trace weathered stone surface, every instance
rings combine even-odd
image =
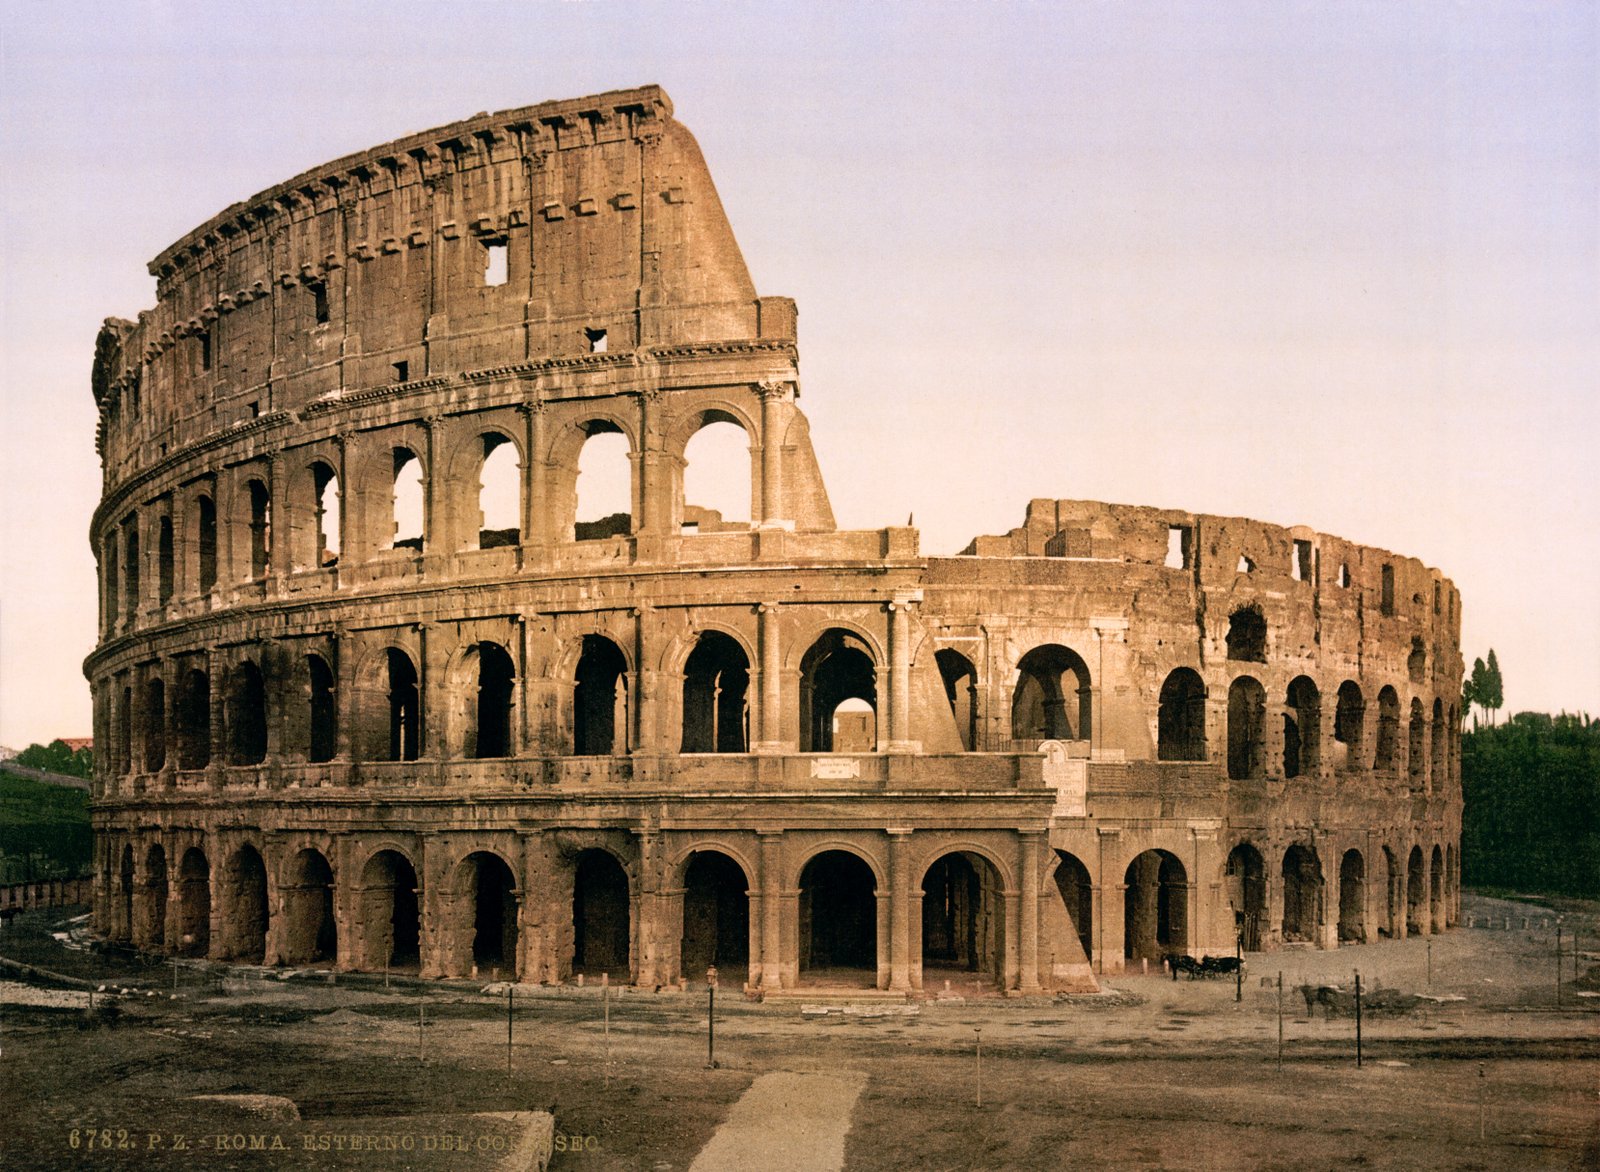
[[[496,979],[670,984],[717,969],[723,986],[775,989],[837,978],[911,993],[933,972],[978,971],[1005,991],[1080,988],[1131,960],[1305,940],[1318,946],[1445,927],[1457,908],[1459,600],[1452,583],[1418,562],[1298,527],[1092,502],[1033,500],[1022,527],[946,558],[921,557],[912,528],[837,531],[800,411],[794,303],[756,294],[697,148],[661,91],[650,87],[481,116],[327,164],[228,209],[158,256],[156,307],[101,330],[93,373],[106,485],[90,534],[101,566],[102,641],[86,664],[96,711],[97,925],[113,936],[188,955]],[[684,498],[684,449],[700,428],[732,421],[749,435],[752,523],[732,523]],[[578,456],[590,437],[617,433],[630,449],[632,510],[607,518],[577,517]],[[495,451],[515,453],[516,526],[489,528],[479,490]],[[420,479],[419,533],[400,532],[395,499]]]

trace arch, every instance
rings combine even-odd
[[[121,853],[118,875],[117,906],[118,913],[112,936],[120,942],[132,942],[135,911],[136,888],[134,854],[132,844],[125,844]]]
[[[1361,766],[1361,749],[1364,737],[1365,700],[1359,685],[1351,680],[1345,680],[1338,689],[1335,718],[1335,740],[1343,746],[1344,759],[1340,764],[1344,770],[1358,770]]]
[[[417,670],[409,654],[400,648],[390,646],[384,649],[388,712],[387,761],[416,761],[420,757],[421,731],[420,689]]]
[[[1286,712],[1284,718],[1283,766],[1285,779],[1305,774],[1316,774],[1320,761],[1320,695],[1315,683],[1308,676],[1300,675],[1291,680],[1285,695]]]
[[[485,641],[473,645],[470,656],[476,667],[476,682],[472,721],[464,748],[466,756],[479,759],[502,758],[513,755],[513,715],[516,679],[515,665],[510,654],[498,643]]]
[[[859,700],[872,711],[875,727],[877,700],[877,664],[870,647],[856,633],[841,627],[832,627],[821,633],[812,643],[800,661],[800,752],[834,752],[835,713],[846,700]]]
[[[309,719],[307,759],[315,764],[332,760],[336,751],[336,719],[337,707],[335,678],[331,667],[321,655],[313,653],[306,656],[309,684]]]
[[[753,486],[756,482],[752,460],[752,434],[738,417],[714,408],[696,412],[701,422],[682,447],[679,514],[682,533],[688,533],[747,526],[752,518]]]
[[[1384,892],[1384,908],[1379,930],[1379,936],[1393,939],[1401,937],[1403,927],[1401,885],[1403,878],[1394,852],[1387,844],[1382,847]]]
[[[163,606],[171,600],[174,592],[174,538],[172,515],[164,513],[157,520],[157,564],[158,598]]]
[[[594,975],[604,973],[617,974],[631,980],[631,896],[629,878],[621,862],[608,850],[590,847],[580,852],[574,863],[573,927],[574,939],[573,972]]]
[[[165,734],[166,724],[166,691],[164,681],[159,677],[153,677],[145,681],[143,703],[140,714],[141,733],[144,750],[144,769],[148,772],[158,772],[166,763],[167,755]]]
[[[272,546],[272,516],[270,492],[266,483],[253,477],[246,482],[245,489],[248,505],[250,544],[250,579],[255,580],[265,579],[268,571]]]
[[[478,550],[518,545],[522,539],[521,526],[524,507],[523,496],[524,482],[520,449],[514,440],[499,431],[486,431],[477,438],[482,450],[478,458],[476,508],[478,523],[473,544]]]
[[[1076,855],[1057,849],[1055,853],[1058,859],[1054,875],[1055,885],[1074,928],[1085,959],[1093,957],[1094,893],[1091,875],[1084,863]]]
[[[1413,697],[1410,707],[1408,730],[1408,778],[1413,788],[1419,788],[1425,783],[1427,764],[1425,753],[1426,723],[1423,706],[1419,698]]]
[[[393,847],[376,851],[367,861],[362,872],[360,898],[361,926],[358,944],[360,965],[369,971],[379,969],[409,969],[418,966],[420,953],[420,890],[414,865],[406,854]]]
[[[166,913],[169,895],[169,882],[165,849],[159,842],[149,846],[146,851],[142,892],[144,903],[142,919],[144,932],[135,932],[135,943],[143,947],[158,950],[165,948],[166,934]]]
[[[1236,936],[1242,951],[1260,951],[1263,930],[1268,924],[1267,878],[1264,859],[1261,853],[1251,842],[1241,842],[1231,850],[1225,865],[1225,874],[1229,902],[1234,914]]]
[[[390,549],[407,549],[419,553],[423,551],[427,539],[424,468],[420,457],[409,447],[397,446],[392,449],[392,476],[390,502],[392,527],[386,547]]]
[[[180,955],[199,957],[208,956],[209,948],[211,901],[209,865],[204,851],[197,847],[190,847],[181,857],[178,873],[179,888],[177,938]]]
[[[217,522],[215,501],[212,496],[202,493],[196,499],[196,536],[197,580],[198,590],[202,596],[209,594],[216,584],[217,576]],[[108,606],[113,612],[115,607],[114,593]]]
[[[701,634],[684,665],[682,691],[682,726],[681,751],[685,753],[742,753],[748,751],[750,714],[747,695],[750,671],[749,659],[739,642],[719,631],[707,631]]]
[[[935,658],[964,752],[974,751],[977,746],[978,714],[976,669],[968,657],[956,650],[946,648],[936,651]]]
[[[209,677],[205,670],[191,669],[180,674],[175,713],[175,729],[177,736],[178,768],[185,770],[201,769],[209,765],[211,756],[211,693]]]
[[[267,753],[267,718],[265,685],[261,671],[253,661],[246,659],[236,664],[231,673],[225,708],[225,727],[228,735],[229,763],[233,765],[255,765],[264,761]]]
[[[594,419],[578,426],[585,436],[576,454],[573,472],[572,539],[580,541],[630,535],[634,529],[633,444],[623,429],[607,420]]]
[[[1136,856],[1127,867],[1124,878],[1124,955],[1127,960],[1158,960],[1170,953],[1187,953],[1187,902],[1188,884],[1185,868],[1176,855],[1162,849],[1149,849]]]
[[[1205,702],[1207,689],[1199,674],[1191,668],[1179,667],[1170,672],[1163,683],[1159,696],[1158,715],[1158,761],[1205,761],[1206,755]]]
[[[1444,855],[1441,847],[1435,844],[1432,850],[1430,872],[1430,931],[1437,933],[1444,931],[1446,924],[1445,881]]]
[[[1249,676],[1239,676],[1230,685],[1228,703],[1228,775],[1230,779],[1258,778],[1264,774],[1264,749],[1265,691],[1259,681]]]
[[[230,856],[225,869],[225,915],[228,937],[222,944],[219,959],[236,959],[258,965],[264,961],[269,916],[267,872],[260,853],[254,846],[247,844],[240,847]]]
[[[1018,662],[1011,711],[1013,740],[1035,745],[1042,740],[1090,740],[1092,736],[1092,694],[1090,673],[1084,660],[1073,650],[1059,644],[1047,644],[1030,649]]]
[[[1411,935],[1423,934],[1427,929],[1428,899],[1426,863],[1421,846],[1413,846],[1408,856],[1406,879],[1406,932]]]
[[[341,549],[340,536],[342,525],[342,499],[338,476],[331,464],[318,460],[310,466],[315,514],[313,564],[325,568],[337,565]]]
[[[922,878],[922,965],[925,980],[932,970],[942,969],[983,974],[995,987],[1005,987],[1005,884],[990,859],[971,851],[946,851],[927,867]]]
[[[689,855],[684,872],[683,922],[680,955],[682,975],[696,978],[710,967],[726,970],[731,966],[747,967],[750,959],[750,885],[747,874],[739,862],[727,854],[714,849],[696,849]]]
[[[1458,878],[1456,869],[1457,863],[1454,844],[1446,844],[1445,851],[1444,880],[1445,884],[1445,922],[1447,927],[1453,926],[1458,922],[1457,899]]]
[[[1367,938],[1365,919],[1366,887],[1364,860],[1359,850],[1351,849],[1345,852],[1341,860],[1340,875],[1338,938],[1341,943],[1364,943]]]
[[[124,685],[120,693],[120,702],[117,706],[116,719],[117,726],[114,762],[119,775],[125,775],[134,771],[132,752],[133,702],[134,694],[132,686]]]
[[[1315,848],[1295,842],[1285,852],[1282,865],[1283,903],[1282,938],[1286,941],[1317,941],[1322,917],[1322,874]]]
[[[497,852],[479,849],[467,855],[456,868],[458,947],[463,946],[461,960],[469,960],[474,969],[504,970],[508,975],[516,976],[518,931],[518,893],[514,870]]]
[[[801,869],[799,881],[799,960],[801,973],[815,980],[851,980],[859,970],[871,971],[875,980],[878,961],[877,900],[878,878],[872,865],[861,855],[849,849],[822,849],[811,856]]]
[[[1225,642],[1227,659],[1231,660],[1266,663],[1267,624],[1259,607],[1253,605],[1235,610],[1230,616]]]
[[[283,964],[294,965],[333,961],[337,959],[338,945],[335,913],[335,888],[333,871],[326,857],[316,848],[304,848],[288,860],[280,893],[282,910],[285,918],[281,957]]]
[[[122,522],[124,554],[124,594],[125,618],[130,625],[135,621],[141,602],[141,570],[139,522],[137,514],[131,514]]]
[[[1423,684],[1426,678],[1426,663],[1427,659],[1424,641],[1420,636],[1412,636],[1411,645],[1407,660],[1408,677],[1412,683]]]
[[[1446,740],[1446,730],[1443,704],[1441,699],[1435,698],[1432,713],[1430,746],[1429,791],[1442,790],[1445,784]]]
[[[1444,784],[1447,788],[1459,788],[1458,768],[1459,764],[1460,715],[1458,705],[1452,704],[1449,709],[1444,746],[1445,765]]]
[[[619,647],[608,637],[587,633],[582,640],[582,651],[574,674],[572,751],[575,755],[601,756],[628,753],[630,745],[631,712],[627,661]]]
[[[1378,722],[1373,769],[1381,771],[1392,771],[1396,768],[1398,756],[1399,720],[1399,703],[1397,691],[1392,686],[1386,685],[1378,692]]]

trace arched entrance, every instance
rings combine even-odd
[[[1251,843],[1240,843],[1230,852],[1225,870],[1229,903],[1233,909],[1236,931],[1242,951],[1260,951],[1262,930],[1267,924],[1267,888],[1264,860],[1259,850]]]
[[[799,955],[801,975],[814,982],[862,983],[863,972],[870,974],[869,984],[876,984],[877,954],[877,904],[873,871],[862,858],[846,850],[827,850],[810,859],[801,873],[799,904]]]
[[[181,955],[203,957],[209,953],[210,915],[211,906],[209,866],[204,852],[198,848],[190,848],[182,856],[179,869],[179,900],[178,947]]]
[[[1093,958],[1094,896],[1092,879],[1086,866],[1075,855],[1057,850],[1059,860],[1055,875],[1055,882],[1084,954],[1085,962]]]
[[[1420,847],[1414,846],[1409,854],[1406,880],[1407,884],[1406,917],[1407,933],[1411,935],[1423,934],[1426,930],[1428,899],[1426,867],[1424,856]]]
[[[337,930],[334,912],[334,882],[331,868],[325,856],[318,850],[308,848],[300,851],[291,862],[282,893],[282,904],[285,917],[284,937],[281,947],[282,962],[289,965],[311,964],[334,961],[337,956]]]
[[[573,972],[596,976],[607,973],[631,981],[631,916],[629,880],[625,870],[615,857],[606,850],[590,849],[582,851],[576,860],[573,909],[574,943]]]
[[[928,869],[922,881],[922,961],[924,981],[946,979],[943,974],[980,974],[995,986],[1004,988],[1004,886],[992,863],[973,852],[952,852],[937,859]]]
[[[749,679],[749,663],[742,647],[728,635],[715,631],[703,633],[685,663],[682,692],[683,701],[681,751],[685,753],[743,753],[747,748],[749,715],[746,696]]]
[[[700,979],[712,965],[726,978],[733,978],[737,970],[748,968],[750,953],[749,882],[741,866],[732,858],[716,850],[695,851],[685,871],[681,952],[681,975],[693,980]]]
[[[1382,850],[1384,870],[1385,897],[1383,921],[1380,927],[1380,935],[1389,938],[1398,938],[1402,927],[1401,912],[1402,900],[1400,891],[1401,877],[1399,866],[1395,854],[1387,845]]]
[[[1444,858],[1442,849],[1435,844],[1432,853],[1430,875],[1430,887],[1431,931],[1435,933],[1443,932],[1445,927]]]
[[[220,959],[235,959],[254,964],[262,964],[265,958],[265,945],[269,914],[266,870],[261,857],[254,847],[247,845],[238,849],[230,859],[226,871],[228,937],[220,954]]]
[[[864,731],[870,727],[876,736],[877,679],[875,662],[870,648],[857,634],[835,627],[823,633],[806,652],[801,661],[799,689],[801,752],[826,752],[845,751],[845,746],[836,743],[836,734],[849,743],[849,752],[870,751],[876,745],[863,747]],[[859,701],[844,711],[847,715],[842,727],[835,720],[845,701]]]
[[[1152,849],[1139,854],[1130,864],[1125,874],[1125,892],[1124,955],[1127,960],[1160,959],[1169,953],[1187,952],[1187,881],[1185,869],[1178,857],[1164,850]]]
[[[132,941],[135,899],[135,873],[133,849],[131,845],[125,845],[122,852],[119,870],[119,900],[118,904],[119,916],[114,928],[114,939],[127,943]]]
[[[1365,886],[1364,859],[1358,850],[1352,849],[1345,852],[1340,865],[1340,883],[1338,937],[1340,942],[1364,943],[1366,939],[1365,916]]]
[[[1322,874],[1315,850],[1299,843],[1290,846],[1285,853],[1282,866],[1283,902],[1282,939],[1287,942],[1298,941],[1315,941],[1321,921]]]
[[[141,947],[159,950],[165,947],[166,931],[166,911],[169,893],[166,856],[163,846],[156,844],[147,849],[145,867],[143,933],[137,936],[135,942]]]
[[[495,853],[479,851],[468,855],[458,870],[459,907],[471,918],[466,936],[470,944],[470,963],[480,971],[502,969],[515,978],[518,934],[517,896],[515,878],[509,866]]]
[[[360,937],[362,967],[366,970],[415,968],[419,962],[420,925],[418,884],[414,867],[407,857],[395,850],[381,850],[369,859],[363,871],[361,897],[362,917]]]

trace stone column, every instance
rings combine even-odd
[[[1096,913],[1094,919],[1095,935],[1093,960],[1098,973],[1121,971],[1124,949],[1123,884],[1115,863],[1119,846],[1120,830],[1116,828],[1098,828],[1098,864],[1096,870]]]
[[[909,915],[910,907],[909,858],[911,830],[895,828],[888,831],[890,923],[889,989],[897,991],[911,990],[910,971],[910,936]]]
[[[779,623],[779,608],[777,602],[767,602],[758,605],[759,627],[760,686],[759,739],[752,749],[756,753],[778,753],[783,750],[781,669]]]
[[[282,588],[282,580],[292,573],[292,541],[290,537],[288,467],[286,460],[276,453],[266,458],[269,496],[268,565],[268,591],[269,597]]]
[[[782,832],[766,832],[759,835],[761,962],[760,982],[763,989],[775,990],[782,987],[781,942],[781,921],[782,861],[781,856]]]
[[[354,756],[354,728],[357,709],[356,698],[357,685],[356,678],[357,649],[354,640],[346,629],[340,627],[335,630],[333,639],[334,665],[336,684],[335,709],[335,761],[351,761]]]
[[[453,959],[445,956],[454,940],[446,921],[450,910],[445,899],[447,882],[443,876],[445,862],[442,845],[434,833],[426,832],[419,835],[420,848],[417,866],[418,881],[421,891],[418,899],[420,924],[419,929],[420,976],[425,979],[435,979],[448,975],[448,969]]]
[[[781,432],[787,413],[783,408],[790,396],[790,384],[780,381],[762,381],[756,389],[762,404],[761,437],[761,509],[760,524],[764,526],[777,526],[784,520],[784,505]]]
[[[1026,995],[1040,991],[1038,951],[1039,943],[1039,913],[1040,891],[1038,858],[1040,835],[1035,831],[1018,831],[1019,886],[1021,899],[1019,933],[1019,991]]]
[[[892,753],[916,753],[921,747],[910,739],[910,607],[915,599],[909,595],[898,595],[889,604],[889,642],[888,735],[885,739],[880,731],[880,743],[886,742],[885,749]]]
[[[631,737],[633,752],[638,753],[654,753],[660,750],[657,722],[657,674],[653,666],[655,656],[654,623],[654,608],[646,605],[632,611],[635,622],[635,667],[633,693],[633,711],[635,727]]]

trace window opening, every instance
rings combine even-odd
[[[604,353],[608,351],[608,339],[607,330],[602,328],[586,328],[584,332],[588,342],[591,353]]]
[[[740,425],[721,413],[706,414],[704,425],[691,437],[684,450],[683,493],[684,506],[682,520],[685,532],[711,532],[729,524],[746,525],[751,518],[751,470],[750,439]]]
[[[628,535],[631,531],[632,465],[628,440],[613,423],[596,420],[584,426],[588,436],[579,452],[576,497],[574,539],[581,541]]]
[[[308,655],[307,660],[310,682],[309,715],[310,720],[308,760],[314,763],[330,761],[335,756],[336,700],[334,675],[326,660],[318,655]]]
[[[515,669],[509,654],[498,644],[485,642],[478,645],[477,664],[478,669],[475,722],[476,728],[475,741],[467,755],[476,758],[502,758],[511,755],[511,719],[515,677]]]
[[[1249,574],[1254,572],[1255,564],[1248,556],[1241,555],[1236,568],[1237,573]]]
[[[1382,567],[1381,586],[1381,613],[1386,617],[1392,617],[1395,612],[1394,585],[1394,571],[1392,565],[1386,564]]]
[[[247,486],[250,504],[251,562],[251,577],[255,580],[265,579],[269,563],[271,543],[271,516],[269,492],[265,483],[259,480],[250,480]]]
[[[1168,568],[1187,569],[1191,568],[1192,541],[1192,529],[1188,526],[1169,526],[1166,558],[1164,564]]]
[[[1349,588],[1351,581],[1349,568],[1347,563],[1341,563],[1338,574],[1338,585],[1342,588]]]
[[[341,503],[337,475],[330,466],[319,463],[313,466],[313,483],[316,499],[317,564],[324,568],[336,565],[340,554]]]
[[[212,358],[211,337],[209,332],[201,332],[196,335],[199,352],[201,371],[210,371],[212,364]]]
[[[162,604],[169,602],[174,594],[174,546],[173,523],[170,515],[162,515],[158,523],[158,584],[159,598]]]
[[[314,321],[318,324],[327,323],[330,319],[327,289],[325,281],[317,280],[308,283],[308,288],[312,296]]]
[[[124,522],[124,530],[126,554],[125,571],[125,595],[126,615],[130,622],[135,618],[139,603],[140,579],[140,546],[137,519],[131,517]]]
[[[203,495],[198,498],[198,583],[201,594],[209,594],[216,582],[217,533],[215,503],[209,495]]]
[[[485,260],[483,274],[483,282],[486,287],[494,287],[506,284],[508,277],[508,245],[505,239],[484,240]]]
[[[410,449],[396,446],[393,450],[393,493],[392,497],[393,533],[390,549],[408,549],[421,553],[424,543],[424,507],[422,469],[420,461]]]
[[[1231,660],[1266,663],[1267,626],[1264,617],[1258,609],[1250,607],[1236,611],[1231,615],[1226,640],[1226,657]]]
[[[387,650],[387,662],[389,718],[388,759],[396,761],[417,760],[419,755],[421,723],[420,718],[420,700],[417,671],[410,658],[403,651],[392,647]]]
[[[518,450],[515,445],[501,435],[490,433],[482,437],[484,457],[481,464],[478,502],[480,514],[480,527],[478,533],[478,548],[485,549],[517,545],[520,541],[522,474]]]
[[[409,382],[409,362],[406,360],[401,360],[393,363],[394,379],[395,384]]]
[[[1312,546],[1309,540],[1296,539],[1293,543],[1293,555],[1291,561],[1291,575],[1294,580],[1310,582],[1313,575],[1313,559]]]

